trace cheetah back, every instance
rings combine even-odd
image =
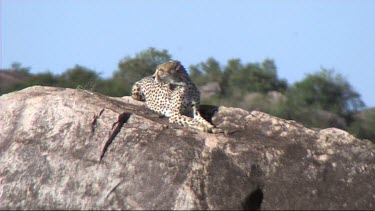
[[[199,102],[199,93],[194,85],[185,87],[166,83],[159,83],[151,76],[142,79],[135,84],[133,88],[133,95],[135,95],[135,90],[137,91],[137,95],[145,99],[147,107],[163,116],[169,117],[175,113],[186,114],[191,116],[191,110],[192,102]]]

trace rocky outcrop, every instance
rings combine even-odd
[[[210,82],[206,84],[200,87],[199,86],[199,90],[201,94],[201,99],[206,99],[210,97],[214,96],[218,94],[220,94],[221,90],[220,84],[217,82]]]
[[[112,98],[82,90],[34,86],[23,90],[0,96],[0,209],[210,209],[375,209],[375,145],[366,140],[360,140],[341,130],[332,128],[322,130],[306,128],[296,122],[283,120],[257,111],[248,112],[237,108],[202,106],[203,115],[226,132],[222,134],[210,134],[170,124],[166,118],[161,118],[146,108],[142,102],[134,101],[130,97]]]
[[[29,78],[30,77],[26,72],[10,70],[0,69],[0,92],[1,90],[2,89],[7,88],[12,85],[23,82]]]

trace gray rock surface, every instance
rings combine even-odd
[[[341,130],[332,128],[322,130],[306,128],[296,122],[283,120],[257,111],[248,112],[237,108],[202,106],[202,113],[220,128],[225,129],[225,134],[209,134],[169,124],[167,119],[159,117],[140,102],[134,101],[130,97],[112,98],[82,90],[35,86],[16,92],[0,96],[0,209],[210,209],[375,209],[375,145],[366,140],[360,140]]]
[[[201,94],[201,99],[205,99],[220,93],[221,92],[221,88],[219,83],[217,82],[210,82],[206,84],[200,87],[199,86],[199,90]]]

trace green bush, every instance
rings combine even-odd
[[[205,61],[188,67],[191,78],[197,86],[203,86],[210,82],[218,82],[221,91],[206,99],[201,99],[201,104],[212,104],[243,108],[247,110],[259,110],[282,118],[296,120],[307,126],[320,128],[329,127],[336,127],[348,130],[361,138],[375,140],[375,112],[362,111],[365,106],[359,95],[345,78],[331,70],[323,69],[315,73],[307,75],[304,79],[289,86],[286,80],[280,79],[277,74],[277,69],[273,60],[267,59],[260,63],[242,63],[240,59],[230,59],[224,66],[213,58],[209,58]],[[102,79],[97,72],[83,66],[77,65],[56,76],[50,72],[31,74],[29,67],[24,67],[19,63],[13,63],[10,71],[21,79],[17,83],[11,83],[7,86],[0,86],[0,95],[34,85],[55,86],[85,89],[116,97],[130,95],[131,88],[134,83],[144,77],[153,74],[157,65],[171,60],[172,56],[165,50],[158,50],[154,48],[149,48],[137,54],[133,57],[127,56],[120,60],[118,68],[109,79]]]

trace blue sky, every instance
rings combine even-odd
[[[334,69],[345,77],[361,95],[367,106],[371,107],[375,106],[375,28],[375,1],[370,0],[215,0],[89,0],[1,0],[1,41],[0,68],[8,68],[14,62],[20,62],[25,66],[30,66],[33,73],[48,71],[60,73],[77,64],[85,66],[101,73],[103,77],[109,77],[117,68],[117,64],[123,57],[137,53],[150,47],[166,50],[187,67],[213,57],[224,65],[228,59],[239,58],[244,62],[261,62],[268,57],[276,62],[279,77],[287,79],[289,83],[302,80],[306,74],[318,71],[321,67]]]

